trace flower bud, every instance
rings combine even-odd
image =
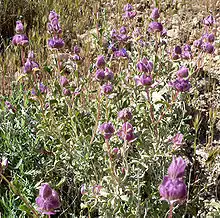
[[[154,8],[152,11],[151,15],[151,19],[156,20],[158,19],[160,15],[159,16],[159,12],[158,8]]]
[[[152,21],[149,25],[148,31],[151,32],[155,32],[153,33],[158,32],[162,32],[163,28],[162,24],[158,22],[153,21],[153,23]]]
[[[188,68],[187,68],[184,66],[183,66],[177,71],[176,75],[180,78],[188,77],[189,72]]]
[[[106,63],[105,62],[104,56],[101,55],[97,57],[96,66],[98,68],[104,68]]]

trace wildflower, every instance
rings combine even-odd
[[[104,56],[101,55],[97,57],[96,66],[98,68],[104,68],[106,63],[105,62]]]
[[[205,19],[204,17],[203,23],[207,26],[212,26],[215,22],[215,20],[213,16],[211,15],[207,16]]]
[[[189,72],[188,68],[187,68],[184,66],[183,66],[177,71],[176,75],[180,78],[188,77]]]
[[[210,43],[205,43],[202,45],[203,51],[204,51],[209,54],[215,53],[214,52],[215,50],[213,45]]]
[[[63,85],[63,87],[69,84],[69,82],[67,78],[63,76],[60,77],[60,83],[62,87]]]
[[[180,46],[176,46],[174,49],[174,52],[179,55],[183,54],[182,53],[182,50]]]
[[[63,47],[64,45],[64,40],[62,38],[54,37],[52,39],[51,37],[48,41],[48,45],[49,47],[59,49]]]
[[[184,50],[185,51],[189,51],[190,53],[191,49],[191,46],[187,44],[185,44],[184,47],[183,51]]]
[[[170,82],[169,85],[173,87],[178,91],[180,92],[184,92],[189,91],[189,90],[191,87],[191,85],[188,79],[185,80],[181,78],[177,78],[174,82]]]
[[[99,131],[102,135],[103,133],[104,138],[106,139],[110,139],[114,133],[115,131],[113,124],[110,122],[106,123],[104,123],[99,126]]]
[[[126,140],[129,142],[133,141],[135,139],[133,126],[129,122],[125,122],[122,126],[122,128],[118,131],[118,135],[121,139]]]
[[[50,12],[49,17],[49,21],[51,21],[56,18],[57,19],[59,19],[59,15],[53,10],[51,11]]]
[[[125,26],[122,26],[119,31],[121,34],[126,34],[127,32],[127,30]]]
[[[108,83],[101,86],[101,93],[104,94],[109,94],[113,91],[113,87],[112,84]]]
[[[151,32],[155,33],[156,32],[162,32],[163,31],[163,27],[161,23],[153,21],[153,23],[152,21],[149,25],[148,31]]]
[[[24,32],[24,27],[21,21],[19,20],[20,21],[16,21],[16,28],[15,29],[16,33],[20,34]]]
[[[128,56],[128,54],[125,48],[123,48],[119,50],[114,52],[114,56],[120,58],[118,57],[127,58]]]
[[[151,19],[156,20],[160,17],[158,8],[154,8],[152,11],[151,15]]]
[[[153,63],[146,58],[143,58],[142,60],[137,63],[137,67],[140,73],[141,72],[148,73],[152,72],[153,68]]]
[[[178,146],[182,145],[183,138],[183,134],[179,133],[177,133],[172,139],[172,141],[175,146]]]
[[[173,60],[178,60],[180,57],[180,55],[179,55],[174,52],[172,52],[171,56],[172,54],[172,57]]]
[[[215,38],[214,34],[209,34],[207,38],[208,42],[213,43],[215,39]]]
[[[39,192],[39,196],[36,199],[36,203],[38,207],[38,209],[42,214],[46,214],[50,215],[55,214],[55,211],[53,211],[61,206],[59,198],[58,193],[49,186],[49,184],[45,183],[43,184],[42,184]]]
[[[126,108],[124,108],[124,109],[118,112],[118,119],[123,120],[125,122],[132,119],[132,114],[130,110]]]
[[[195,40],[193,44],[196,48],[201,48],[201,47],[203,43],[203,39],[202,38],[198,40]]]
[[[184,160],[183,161],[182,157],[178,157],[178,158],[173,157],[172,163],[170,165],[168,169],[168,176],[173,179],[181,179],[184,175],[186,164]]]
[[[124,7],[124,11],[132,11],[133,10],[133,6],[130,4],[126,4]]]
[[[183,51],[182,56],[182,58],[187,60],[192,58],[192,53],[189,51]]]
[[[99,81],[103,81],[105,78],[105,73],[103,69],[98,69],[96,72],[95,78]]]
[[[165,176],[163,181],[159,188],[159,191],[162,198],[160,199],[165,200],[166,200],[171,204],[173,204],[175,202],[180,202],[186,199],[187,193],[187,188],[184,182],[180,179],[174,179],[170,178],[167,176]]]
[[[35,59],[35,55],[33,51],[29,51],[28,55],[28,59],[32,61],[36,60]]]
[[[74,46],[73,50],[75,54],[79,54],[80,53],[80,49],[77,45],[75,46]]]
[[[85,184],[82,184],[81,189],[81,194],[83,195],[87,194],[86,189],[86,188]]]
[[[117,154],[118,154],[119,150],[118,146],[117,148],[116,146],[114,149],[113,147],[112,153]]]
[[[66,96],[70,96],[71,95],[71,91],[69,89],[63,88],[63,94]]]
[[[16,110],[12,104],[8,101],[5,101],[5,105],[9,111],[10,110],[12,110],[15,114]]]
[[[40,83],[39,86],[40,93],[43,94],[47,93],[47,87],[42,83]]]
[[[135,76],[134,79],[137,86],[141,86],[139,85],[144,86],[149,86],[153,84],[153,80],[151,76],[148,76],[144,74],[140,76]]]
[[[135,11],[126,11],[125,14],[122,15],[123,18],[128,19],[133,19],[137,14],[137,12]]]
[[[27,46],[29,44],[29,40],[27,36],[24,34],[17,34],[13,37],[12,42],[12,44],[16,46]]]

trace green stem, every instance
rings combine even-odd
[[[4,179],[10,187],[14,193],[15,194],[19,196],[21,200],[25,203],[28,208],[30,208],[33,213],[36,217],[39,217],[38,213],[34,208],[34,207],[30,205],[26,198],[21,195],[21,193],[19,193],[19,192],[15,187],[4,175],[0,174],[3,180]]]

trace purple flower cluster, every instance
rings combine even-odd
[[[48,24],[48,31],[52,36],[53,37],[48,40],[48,45],[50,48],[54,48],[59,49],[63,47],[64,46],[64,42],[62,38],[61,39],[62,30],[59,21],[59,17],[55,11],[51,11],[49,15],[49,20],[50,22]]]
[[[172,58],[173,60],[177,60],[181,58],[184,59],[191,59],[192,57],[191,46],[187,44],[186,43],[182,49],[180,46],[175,46],[175,47],[172,53]]]
[[[124,122],[122,126],[120,130],[119,128],[118,135],[122,140],[127,140],[125,141],[131,142],[135,139],[134,130],[134,129],[131,123],[127,122]]]
[[[109,81],[113,80],[114,76],[113,72],[108,68],[107,67],[104,69],[99,69],[96,71],[96,75],[95,76],[96,80],[100,81],[101,82]]]
[[[39,68],[39,64],[35,61],[35,56],[33,51],[30,51],[28,55],[28,57],[24,65],[24,70],[23,68],[24,73],[29,73],[33,72],[34,68]]]
[[[39,192],[39,196],[36,199],[36,203],[38,207],[38,209],[42,214],[46,214],[51,215],[55,214],[55,211],[53,211],[61,206],[59,198],[58,193],[49,186],[49,184],[45,183],[43,184],[42,184]]]
[[[177,79],[174,81],[169,83],[169,85],[175,89],[179,92],[185,92],[189,91],[189,90],[191,87],[191,85],[188,79],[185,78],[188,77],[189,72],[188,68],[184,67],[186,66],[181,66],[179,70],[177,71],[176,76],[177,74]]]
[[[132,115],[131,111],[127,108],[126,108],[122,109],[122,110],[118,112],[118,118],[119,120],[123,120],[124,122],[128,122],[127,121],[132,119]]]
[[[171,204],[175,203],[180,203],[186,199],[187,193],[187,189],[186,185],[183,180],[186,164],[184,160],[180,157],[176,158],[174,157],[172,162],[168,169],[168,175],[164,177],[162,184],[159,186],[159,190],[161,197],[162,200],[166,200],[167,201]]]
[[[133,10],[133,6],[130,4],[126,4],[124,7],[124,11],[125,13],[121,16],[125,19],[133,19],[137,14],[137,12]]]
[[[15,30],[17,34],[15,35],[14,36],[12,40],[12,44],[16,46],[27,46],[29,44],[29,40],[27,36],[24,33],[24,27],[21,21],[19,20],[20,21],[16,21],[16,26]]]
[[[102,135],[103,133],[103,135],[106,140],[109,140],[111,138],[115,131],[113,124],[110,122],[106,123],[104,123],[99,126],[99,131]]]

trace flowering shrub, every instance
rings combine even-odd
[[[93,40],[89,48],[78,40],[71,49],[68,49],[61,25],[67,17],[63,14],[58,15],[55,10],[48,12],[47,31],[47,39],[44,47],[47,58],[43,60],[37,57],[38,51],[32,44],[34,40],[24,34],[24,27],[22,21],[17,21],[15,29],[16,33],[11,42],[18,54],[16,59],[21,59],[21,66],[18,71],[18,79],[11,97],[2,99],[3,104],[0,109],[1,126],[0,131],[2,156],[7,157],[0,165],[2,183],[1,192],[5,194],[0,203],[6,216],[31,216],[38,217],[42,215],[65,217],[73,216],[80,217],[155,217],[164,216],[169,213],[170,218],[174,215],[181,216],[199,216],[205,213],[205,204],[201,198],[205,196],[204,186],[197,183],[206,177],[197,171],[201,166],[198,157],[198,137],[201,120],[193,120],[191,102],[196,94],[196,76],[203,68],[206,58],[215,55],[215,34],[210,31],[216,22],[212,14],[203,20],[205,34],[191,45],[175,45],[167,34],[167,29],[162,7],[143,12],[150,18],[139,27],[136,26],[140,15],[136,5],[126,4],[120,8],[120,19],[107,23],[106,16],[97,10],[97,24],[94,33],[88,35]],[[103,20],[103,24],[99,24],[99,15]],[[36,189],[41,185],[38,196]],[[8,204],[4,199],[10,199]],[[160,200],[166,200],[169,204]],[[10,203],[14,201],[14,206]]]

